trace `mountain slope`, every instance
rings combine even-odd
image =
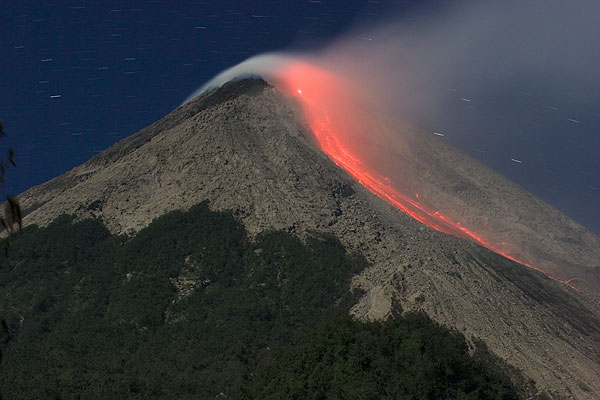
[[[600,311],[597,303],[565,286],[470,242],[437,232],[411,219],[367,191],[310,144],[309,130],[294,105],[282,99],[274,89],[261,80],[247,80],[228,84],[177,109],[160,121],[124,140],[64,175],[24,193],[19,197],[26,214],[24,223],[45,225],[62,213],[100,216],[112,232],[135,232],[149,224],[151,220],[173,209],[185,209],[207,199],[215,210],[231,209],[253,235],[270,228],[283,229],[302,236],[311,231],[332,233],[347,247],[364,255],[371,266],[353,279],[354,286],[367,292],[352,310],[358,318],[383,319],[402,311],[423,310],[436,321],[464,332],[469,338],[480,338],[496,353],[558,397],[595,398],[600,397],[600,383],[597,379],[600,363]],[[593,260],[596,256],[598,239],[575,225],[585,239],[581,248],[569,248],[556,239],[549,248],[563,258],[579,251],[578,260]]]

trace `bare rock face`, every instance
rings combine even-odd
[[[422,201],[430,203],[435,209],[444,210],[456,220],[484,235],[493,243],[506,243],[506,250],[517,259],[539,268],[548,274],[564,281],[577,277],[569,283],[580,289],[600,295],[600,239],[595,235],[554,208],[507,179],[435,137],[408,130],[412,151],[415,155],[413,169],[422,172],[414,178],[420,188]]]
[[[357,318],[384,319],[402,311],[421,310],[440,323],[458,329],[469,338],[483,340],[491,350],[517,368],[556,398],[600,399],[600,308],[596,300],[470,242],[434,231],[403,214],[367,191],[310,144],[308,128],[295,107],[280,97],[276,90],[260,80],[246,80],[227,84],[218,90],[207,93],[179,108],[158,122],[122,141],[66,174],[22,194],[19,199],[26,214],[25,223],[45,225],[61,213],[99,216],[113,232],[132,233],[148,225],[153,219],[173,209],[185,209],[206,199],[214,210],[231,210],[253,234],[269,229],[283,229],[302,236],[311,231],[327,232],[337,236],[348,249],[362,253],[371,265],[355,278],[352,284],[366,293],[352,311]],[[599,240],[554,209],[547,211],[558,219],[541,251],[557,260],[571,258],[573,263],[597,273]],[[581,234],[574,248],[565,247],[557,237],[562,232]],[[459,162],[442,154],[446,147],[432,144],[441,155],[437,162],[446,166]],[[473,178],[466,183],[477,188],[486,180]],[[541,222],[531,230],[544,232],[545,227]],[[439,178],[425,175],[422,179],[433,181],[431,188]],[[531,197],[537,207],[550,207]],[[476,169],[477,163],[472,161],[463,167]],[[502,182],[502,190],[511,190],[510,184]],[[447,195],[455,202],[462,196]],[[486,188],[487,196],[494,196],[492,189]],[[506,217],[513,224],[514,214]]]

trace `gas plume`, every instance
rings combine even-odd
[[[556,144],[565,140],[564,135],[546,134],[556,127],[556,118],[573,123],[583,116],[589,117],[588,130],[575,132],[579,140],[591,142],[585,155],[568,154],[566,158],[578,156],[579,168],[590,171],[592,179],[598,180],[600,145],[597,138],[588,133],[600,127],[598,120],[600,105],[600,53],[597,41],[600,36],[600,4],[594,1],[573,2],[554,0],[492,2],[457,2],[408,19],[405,13],[375,26],[358,28],[314,52],[284,52],[259,55],[221,73],[192,94],[186,102],[203,92],[236,78],[259,75],[287,95],[297,99],[320,147],[330,158],[372,192],[414,218],[440,231],[471,240],[507,257],[537,269],[537,259],[513,239],[512,243],[494,232],[485,232],[489,226],[473,220],[466,222],[464,215],[428,192],[419,176],[423,160],[416,160],[411,147],[411,136],[424,134],[408,125],[406,121],[447,139],[459,147],[482,152],[495,170],[494,159],[504,157],[514,163],[536,165],[542,170],[544,157],[560,159]],[[548,275],[556,273],[563,282],[575,277],[564,271],[546,271]],[[572,119],[561,113],[560,108],[566,108]],[[534,173],[529,179],[540,179]]]

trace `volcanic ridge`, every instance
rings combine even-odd
[[[368,190],[318,148],[318,141],[299,104],[259,78],[230,82],[218,89],[207,92],[177,109],[159,121],[129,137],[63,175],[23,193],[19,198],[25,214],[24,224],[46,225],[62,213],[101,218],[112,232],[133,234],[170,210],[185,209],[208,199],[213,210],[231,210],[253,235],[271,229],[282,229],[302,237],[313,231],[333,234],[349,249],[364,255],[370,266],[353,279],[353,286],[366,293],[351,311],[359,319],[385,319],[406,311],[424,311],[434,320],[463,332],[471,340],[483,340],[492,351],[538,383],[539,388],[558,398],[594,399],[600,397],[600,308],[596,297],[600,290],[600,239],[555,209],[438,138],[405,124],[394,128],[410,142],[414,174],[412,182],[424,204],[436,208],[445,203],[454,214],[450,217],[494,234],[499,240],[518,241],[524,259],[542,273],[510,260],[474,242],[439,232],[409,217]],[[570,281],[574,288],[563,284],[575,276],[582,282]]]

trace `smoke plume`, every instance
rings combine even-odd
[[[525,2],[511,0],[500,2],[462,1],[407,15],[405,11],[374,26],[361,26],[313,52],[283,52],[259,55],[221,73],[192,94],[187,101],[232,79],[258,74],[286,94],[301,99],[307,119],[323,150],[337,163],[375,193],[417,219],[439,230],[473,240],[509,257],[530,265],[537,261],[516,243],[507,245],[502,237],[486,231],[486,225],[466,226],[463,215],[435,198],[423,198],[427,191],[418,178],[423,160],[416,160],[406,133],[437,136],[464,150],[559,208],[592,230],[600,233],[600,176],[600,140],[596,133],[600,127],[600,3],[593,1],[534,0]],[[407,122],[423,130],[414,130]]]

